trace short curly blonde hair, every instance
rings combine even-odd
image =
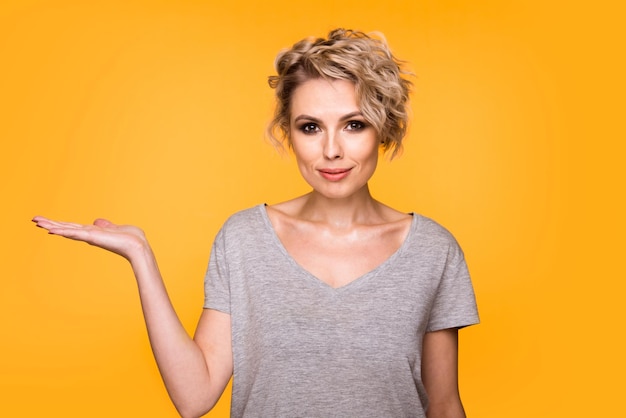
[[[269,86],[275,89],[276,105],[274,116],[267,129],[267,134],[271,141],[282,148],[285,141],[290,145],[290,120],[291,100],[295,89],[303,83],[311,79],[319,78],[349,80],[355,84],[355,91],[360,109],[364,117],[377,131],[383,150],[391,152],[391,159],[400,151],[408,123],[408,99],[412,83],[406,78],[410,73],[403,68],[404,63],[393,56],[382,34],[367,34],[357,31],[341,29],[336,29],[329,32],[328,39],[320,38],[306,38],[278,54],[275,63],[277,74],[269,77]]]

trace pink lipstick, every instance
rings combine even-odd
[[[352,168],[338,168],[332,169],[328,169],[319,169],[318,171],[323,178],[330,181],[339,181],[348,176]]]

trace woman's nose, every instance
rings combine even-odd
[[[325,140],[323,154],[324,152],[324,158],[331,160],[338,159],[343,157],[343,152],[340,139],[337,133],[332,132],[328,132]]]

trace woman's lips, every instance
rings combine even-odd
[[[337,181],[341,180],[349,175],[351,168],[334,168],[332,169],[319,169],[318,171],[322,177],[330,181]]]

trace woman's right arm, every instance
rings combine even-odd
[[[154,256],[143,231],[133,226],[125,225],[116,225],[108,221],[100,219],[96,220],[93,225],[85,225],[55,221],[42,217],[36,217],[32,220],[39,226],[53,234],[80,241],[102,248],[122,256],[130,262],[136,278],[143,312],[150,342],[158,367],[168,392],[176,408],[183,417],[198,417],[209,411],[216,403],[232,375],[233,365],[231,342],[230,315],[218,311],[206,309],[202,313],[194,339],[189,336],[177,316],[169,298]]]

